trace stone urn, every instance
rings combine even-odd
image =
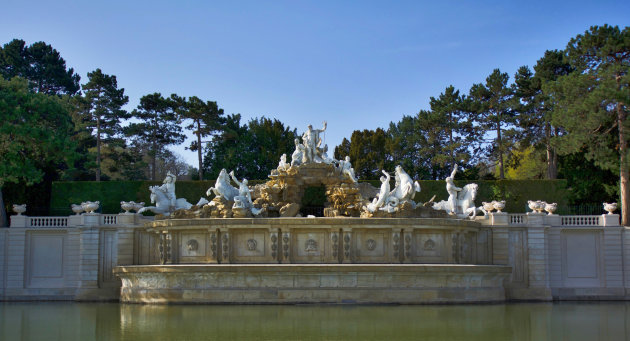
[[[99,201],[92,202],[90,201],[85,201],[87,202],[83,202],[81,205],[85,212],[89,214],[93,214],[99,207],[100,203]]]
[[[120,202],[121,206],[121,209],[125,211],[124,213],[126,214],[130,214],[130,212],[129,211],[134,209],[135,207],[134,203],[133,201],[125,202],[127,201],[122,201]]]
[[[27,205],[25,204],[13,204],[12,207],[13,211],[19,216],[21,216],[26,210]]]
[[[494,206],[494,202],[482,202],[482,206],[486,213],[490,213],[495,209]]]
[[[557,209],[557,203],[546,203],[544,207],[545,211],[548,212],[548,215],[554,215],[554,213]]]
[[[537,200],[538,201],[529,200],[528,203],[528,207],[535,213],[542,213],[543,209],[544,211],[545,204],[543,201]]]
[[[71,204],[71,209],[76,215],[80,215],[83,211],[84,213],[84,209],[82,205],[82,204]]]
[[[611,203],[603,203],[603,207],[605,211],[607,211],[609,215],[613,214],[613,213],[617,208],[617,203],[615,202]]]
[[[144,202],[136,203],[132,201],[134,207],[133,210],[135,210],[137,212],[145,206],[145,203]]]
[[[492,202],[493,206],[497,211],[497,213],[502,213],[502,211],[505,207],[506,202],[503,200],[501,201],[494,201]]]

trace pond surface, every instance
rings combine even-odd
[[[112,303],[0,303],[0,340],[257,340],[515,340],[630,340],[630,302],[598,303],[545,303],[485,305],[372,306],[321,306],[315,305],[287,306],[136,305]]]

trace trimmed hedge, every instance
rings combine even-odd
[[[98,200],[101,204],[100,213],[121,213],[120,201],[128,201],[145,202],[145,206],[150,206],[149,186],[161,184],[161,181],[84,181],[80,182],[53,182],[51,192],[50,215],[72,215],[70,205],[80,203],[87,200],[94,201]],[[527,212],[527,200],[541,200],[558,203],[559,207],[565,207],[568,202],[568,194],[566,180],[479,180],[475,181],[456,181],[459,188],[467,183],[476,182],[479,186],[476,202],[480,206],[482,201],[501,200],[506,200],[505,212],[516,213]],[[216,181],[211,181],[177,181],[176,188],[176,197],[185,198],[194,205]],[[435,194],[435,201],[446,200],[448,196],[445,187],[445,181],[437,181],[425,180],[419,182],[422,189],[420,193],[416,194],[415,201],[426,202]],[[324,204],[325,198],[322,194],[323,189],[313,188],[305,192],[303,203],[315,206]],[[380,187],[380,180],[367,181],[376,187]],[[264,180],[251,180],[250,185],[264,183]]]

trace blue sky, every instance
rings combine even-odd
[[[192,96],[215,101],[228,113],[241,113],[245,122],[254,117],[273,117],[302,132],[309,123],[319,128],[323,120],[329,121],[325,141],[332,149],[355,130],[385,128],[392,122],[427,108],[430,96],[437,96],[451,84],[466,94],[472,84],[482,82],[497,67],[513,76],[520,65],[532,66],[549,49],[563,49],[571,38],[595,25],[609,24],[624,27],[630,25],[630,1],[271,1],[24,1],[4,0],[0,8],[0,45],[18,37],[28,43],[44,41],[60,51],[67,64],[80,74],[84,83],[88,73],[97,68],[115,76],[130,98],[128,109],[135,108],[143,95],[155,92]],[[181,146],[172,149],[196,166],[196,156]]]

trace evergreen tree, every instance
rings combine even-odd
[[[233,114],[227,116],[221,130],[220,134],[209,143],[206,148],[206,154],[204,160],[204,167],[211,178],[216,178],[221,170],[221,169],[232,170],[238,175],[248,173],[248,166],[253,164],[252,154],[249,151],[253,139],[246,125],[240,125],[241,114]]]
[[[43,42],[37,42],[27,47],[23,40],[15,39],[0,48],[0,75],[7,79],[17,76],[27,79],[29,82],[29,87],[37,92],[56,95],[67,94],[71,95],[76,93],[80,88],[79,84],[80,76],[74,73],[73,68],[67,69],[65,60],[61,57],[60,53],[49,45]]]
[[[125,119],[130,117],[126,111],[121,107],[129,102],[128,96],[124,95],[124,88],[118,89],[116,76],[112,76],[102,73],[101,69],[98,69],[88,74],[89,81],[82,86],[89,106],[85,114],[90,124],[88,127],[93,130],[96,136],[96,181],[101,181],[101,146],[103,141],[110,141],[117,135],[121,133],[120,119]]]
[[[560,128],[552,125],[551,120],[551,113],[553,109],[553,101],[542,90],[542,84],[555,81],[558,77],[566,75],[572,71],[571,66],[563,60],[563,55],[562,51],[553,51],[547,51],[534,67],[535,73],[525,66],[520,67],[515,76],[515,95],[520,101],[518,121],[522,133],[520,146],[527,147],[531,145],[545,149],[547,168],[546,175],[547,179],[556,179],[558,171],[558,157],[556,149],[551,142],[554,137],[559,136],[562,132]],[[537,151],[529,151],[531,156]]]
[[[386,160],[392,160],[387,151],[388,139],[386,132],[383,129],[379,128],[375,130],[365,130],[361,131],[357,130],[352,133],[351,139],[348,147],[346,149],[343,143],[335,148],[335,158],[340,159],[346,156],[350,157],[355,173],[359,178],[366,179],[379,179],[382,170],[386,168]]]
[[[216,102],[209,101],[205,102],[194,95],[188,99],[182,107],[180,114],[182,119],[190,121],[190,124],[185,128],[192,131],[196,138],[189,147],[190,150],[197,151],[199,168],[198,169],[199,180],[203,180],[203,167],[202,150],[203,138],[211,135],[220,129],[220,125],[223,119],[223,109],[219,108]]]
[[[499,167],[499,175],[500,179],[504,179],[504,155],[508,154],[510,149],[510,139],[515,134],[515,130],[513,126],[515,120],[513,107],[514,103],[514,90],[508,84],[509,77],[507,73],[501,73],[500,69],[495,69],[486,79],[486,84],[474,84],[470,90],[470,94],[472,109],[476,114],[476,122],[486,133],[493,132],[497,135],[490,137],[492,154],[498,159]]]
[[[131,117],[139,120],[139,123],[132,123],[125,129],[126,135],[135,139],[137,143],[145,143],[149,145],[149,156],[151,159],[151,180],[156,180],[157,159],[159,155],[167,146],[182,143],[185,139],[185,135],[181,134],[180,120],[176,110],[180,104],[177,96],[173,94],[170,98],[165,98],[159,93],[153,93],[142,97],[136,110],[131,113]]]
[[[630,26],[620,30],[617,26],[592,26],[588,31],[570,40],[564,54],[570,64],[576,71],[560,78],[555,82],[543,85],[543,89],[554,99],[553,124],[563,127],[569,133],[558,139],[560,151],[566,153],[583,150],[587,159],[594,161],[597,166],[607,170],[619,169],[621,203],[622,209],[622,225],[630,226],[630,202],[628,144],[630,138],[628,116],[628,105],[630,101]]]

